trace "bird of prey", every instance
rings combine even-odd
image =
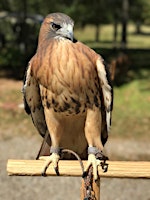
[[[94,178],[97,179],[97,169],[100,164],[100,159],[103,159],[103,147],[107,140],[111,122],[111,118],[113,95],[111,83],[108,70],[104,63],[103,58],[93,50],[88,47],[74,38],[73,31],[74,22],[70,17],[62,13],[52,13],[47,16],[42,23],[39,35],[37,51],[36,52],[29,62],[25,76],[23,90],[25,109],[27,113],[31,115],[34,124],[46,143],[46,148],[49,147],[50,151],[48,156],[43,150],[44,146],[43,145],[39,154],[45,161],[42,171],[45,172],[49,164],[53,164],[54,168],[58,170],[58,164],[62,148],[67,148],[72,150],[78,154],[83,159],[88,159],[87,165],[85,171],[92,165]]]

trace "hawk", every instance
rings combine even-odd
[[[87,165],[85,171],[87,171],[92,164],[95,181],[97,178],[97,168],[100,163],[100,159],[103,159],[103,147],[107,140],[111,122],[111,116],[113,96],[112,88],[108,70],[104,63],[103,58],[92,49],[75,39],[73,35],[73,30],[74,22],[70,17],[62,13],[52,13],[47,16],[42,23],[39,35],[37,51],[36,52],[29,62],[26,72],[23,89],[24,103],[26,112],[31,115],[34,124],[40,134],[44,139],[46,145],[42,145],[39,156],[46,161],[41,172],[45,172],[50,162],[58,171],[58,164],[60,157],[61,149],[66,148],[70,149],[77,153],[82,159],[88,159]],[[44,147],[50,150],[48,155],[43,151]],[[97,158],[97,154],[101,155]],[[67,156],[63,158],[68,158]]]

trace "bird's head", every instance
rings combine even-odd
[[[74,41],[73,32],[74,21],[68,16],[62,13],[51,13],[53,14],[49,14],[44,20],[41,27],[39,37],[39,41],[42,41],[46,39],[58,38],[59,39],[68,39],[72,41]]]

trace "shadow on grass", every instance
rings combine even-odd
[[[119,49],[115,49],[99,48],[94,48],[94,49],[97,53],[101,54],[108,64],[109,64],[114,60],[118,60],[116,59],[120,56],[118,55],[125,54],[128,58],[128,62],[117,67],[121,68],[116,70],[120,70],[120,73],[116,74],[115,80],[114,83],[117,86],[119,86],[126,83],[131,81],[134,79],[146,79],[150,81],[150,61],[149,57],[150,53],[150,49],[127,49],[123,51]]]
[[[123,51],[119,49],[100,48],[94,47],[96,48],[93,48],[96,52],[102,55],[102,56],[109,65],[113,60],[117,59],[119,55],[123,53],[124,54],[129,58],[129,61],[128,66],[119,66],[120,68],[120,72],[116,75],[114,83],[115,85],[119,86],[126,83],[131,81],[134,79],[149,79],[150,75],[150,58],[149,60],[150,53],[150,49],[127,49]],[[28,61],[30,57],[29,55],[20,55],[19,59],[17,54],[14,57],[14,52],[8,52],[12,58],[4,62],[3,65],[0,65],[0,78],[2,77],[18,79],[23,79],[25,69],[27,65]],[[89,42],[94,43],[91,41],[87,41],[89,44]],[[126,70],[122,69],[126,67]],[[101,46],[103,46],[102,44],[101,42]],[[108,41],[105,42],[109,43]],[[13,53],[13,55],[10,54]],[[13,63],[12,61],[13,58]]]
[[[89,40],[83,40],[83,43],[91,45],[89,44],[91,44],[95,43],[100,46],[106,44],[112,44],[112,41],[110,40],[97,41]]]
[[[150,36],[150,32],[142,32],[138,33],[136,32],[132,32],[134,33],[130,33],[130,34],[138,36],[148,36],[149,37]]]

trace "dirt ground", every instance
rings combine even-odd
[[[70,200],[76,200],[80,199],[80,188],[81,178],[63,177],[8,177],[6,170],[7,159],[33,159],[35,158],[41,143],[41,139],[38,134],[28,135],[20,135],[13,133],[14,129],[7,129],[7,131],[2,129],[3,125],[0,130],[0,136],[4,135],[0,139],[0,200],[42,200],[40,199],[49,200],[47,199],[56,200],[61,200],[65,199]],[[150,200],[150,180],[140,179],[129,179],[101,178],[101,200]],[[128,138],[121,139],[119,138],[114,138],[112,133],[106,145],[105,150],[110,160],[150,160],[150,142],[147,140],[135,140]],[[20,90],[22,82],[16,85],[14,81],[7,81],[7,87]],[[2,108],[7,107],[4,109],[13,109],[16,105],[6,105],[0,101],[0,113],[2,110]],[[0,85],[1,92],[5,90],[6,86],[5,84],[5,80],[1,80]]]

